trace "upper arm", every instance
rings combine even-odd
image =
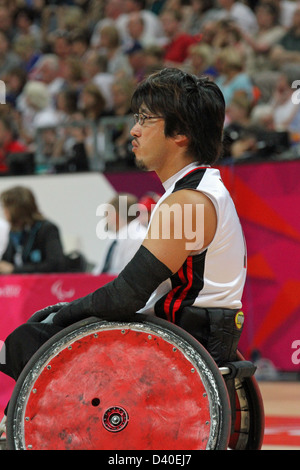
[[[194,252],[205,249],[213,239],[216,230],[217,222],[217,215],[212,201],[205,195],[198,191],[184,189],[173,193],[162,202],[153,215],[147,236],[142,244],[174,273],[181,267],[187,257]]]

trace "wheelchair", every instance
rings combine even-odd
[[[106,322],[92,317],[71,326],[58,333],[40,348],[25,367],[15,386],[8,409],[6,434],[8,450],[238,450],[261,450],[264,431],[264,413],[261,395],[254,375],[255,367],[238,353],[238,360],[219,368],[205,348],[194,338],[180,327],[153,316],[141,315],[138,322]],[[235,419],[232,427],[230,400],[225,382],[226,377],[234,378],[235,387]]]

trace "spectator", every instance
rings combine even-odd
[[[125,79],[116,79],[112,86],[112,90],[114,106],[112,111],[114,116],[121,117],[125,117],[124,121],[120,121],[111,129],[111,142],[113,149],[114,156],[119,162],[123,162],[130,166],[134,166],[134,156],[131,149],[130,124],[131,124],[129,118],[131,115],[131,98],[134,91],[135,85],[133,80],[129,78]]]
[[[106,25],[108,26],[103,26],[100,32],[100,42],[99,46],[101,52],[105,52],[108,62],[107,69],[108,73],[115,75],[117,74],[131,76],[131,69],[130,65],[128,61],[128,57],[123,53],[121,40],[119,32],[115,25]]]
[[[287,29],[291,27],[293,21],[293,17],[294,13],[297,8],[298,2],[293,0],[272,0],[272,3],[278,7],[279,9],[279,24],[285,28]]]
[[[21,60],[21,65],[28,74],[30,74],[41,55],[41,52],[37,49],[36,44],[35,38],[31,35],[25,35],[21,34],[14,40],[14,50],[15,52]]]
[[[109,242],[102,259],[94,269],[92,273],[97,274],[104,273],[114,275],[118,275],[127,264],[133,257],[142,243],[146,235],[146,227],[142,225],[137,217],[139,209],[138,198],[130,194],[122,193],[113,198],[107,205],[107,211],[105,211],[108,215],[106,219],[107,225],[105,228],[105,232],[100,234],[103,238],[108,236]]]
[[[278,77],[276,86],[269,104],[272,106],[273,110],[274,126],[276,131],[286,131],[290,133],[299,132],[300,126],[300,104],[296,104],[292,99],[293,92],[296,90],[292,88],[292,83],[300,77],[300,65],[286,65],[282,67],[280,76]]]
[[[238,92],[234,94],[232,99],[227,107],[226,112],[226,117],[224,129],[224,146],[223,157],[232,157],[232,147],[235,142],[240,140],[241,137],[245,132],[251,123],[250,119],[253,103],[249,98],[246,93],[242,92]]]
[[[243,159],[252,159],[258,156],[259,149],[257,144],[258,142],[257,129],[249,127],[243,130],[241,134],[235,141],[231,142],[230,152],[230,156],[229,161],[240,161]]]
[[[74,90],[70,88],[65,87],[57,93],[56,100],[56,109],[61,116],[60,121],[63,123],[67,121],[71,115],[77,112],[78,108],[78,93]]]
[[[0,116],[0,174],[7,174],[9,169],[8,163],[7,159],[10,154],[26,152],[26,147],[17,137],[16,130],[12,121],[9,117],[5,116]]]
[[[142,81],[145,77],[146,69],[146,60],[144,50],[140,43],[134,42],[125,52],[128,57],[128,59],[132,72],[134,82],[137,84]]]
[[[9,41],[6,35],[1,30],[0,32],[0,79],[5,79],[6,74],[14,67],[22,65],[21,64],[21,60],[16,53],[10,50],[9,45]]]
[[[255,10],[258,26],[258,30],[255,35],[250,35],[244,32],[243,34],[243,38],[250,46],[253,52],[251,55],[251,62],[248,62],[248,67],[246,68],[255,75],[258,72],[272,69],[272,65],[269,56],[271,50],[274,44],[278,42],[285,33],[285,29],[279,23],[279,10],[275,3],[263,1],[257,4]]]
[[[274,131],[275,129],[274,124],[273,109],[271,105],[269,104],[257,104],[252,110],[250,118],[251,120],[251,124],[259,128],[259,127],[266,130],[267,131]]]
[[[21,35],[23,37],[28,35],[34,38],[34,43],[36,48],[39,48],[41,45],[41,40],[42,40],[40,27],[35,23],[35,9],[24,6],[17,9],[14,16],[15,34],[15,40]]]
[[[59,10],[61,14],[59,20],[60,28],[68,32],[69,33],[70,43],[72,40],[72,33],[77,30],[78,26],[84,29],[86,27],[85,23],[86,19],[85,13],[82,8],[73,4],[73,1]]]
[[[199,35],[199,31],[201,33],[203,25],[211,18],[215,18],[216,9],[214,0],[190,0],[191,7],[183,22],[183,30],[189,34],[194,35]]]
[[[82,113],[78,111],[73,111],[69,116],[65,123],[66,124],[62,130],[61,128],[59,134],[56,138],[55,145],[53,149],[53,155],[52,164],[56,173],[67,172],[85,172],[90,169],[90,165],[88,152],[87,133],[86,125],[84,117]],[[55,157],[61,157],[56,159]]]
[[[6,88],[6,103],[11,103],[14,109],[17,105],[17,101],[23,90],[28,78],[28,74],[26,72],[20,65],[11,69],[6,76],[5,80]]]
[[[242,35],[242,30],[238,26],[235,21],[230,18],[224,18],[216,21],[215,26],[216,31],[213,40],[212,44],[214,48],[218,50],[227,47],[233,47],[246,56],[250,48],[245,42]]]
[[[84,117],[84,119],[89,121],[89,124],[86,128],[85,149],[90,160],[92,160],[97,153],[101,154],[103,152],[104,138],[99,122],[99,118],[107,114],[105,110],[106,104],[105,99],[98,86],[91,82],[88,82],[84,87],[81,92],[78,105],[80,111]]]
[[[143,33],[145,38],[155,38],[163,44],[165,41],[165,36],[161,22],[161,18],[148,9],[146,9],[146,4],[145,0],[123,0],[124,6],[124,10],[117,20],[117,25],[121,35],[122,41],[126,44],[128,41],[128,23],[131,13],[140,13],[143,19],[144,29]]]
[[[155,70],[159,70],[163,68],[164,64],[164,49],[160,46],[156,45],[156,46],[152,45],[152,46],[147,47],[144,49],[145,57],[145,63],[147,76],[150,73],[154,72]]]
[[[65,88],[71,89],[79,94],[83,88],[85,80],[84,67],[82,62],[79,58],[71,56],[66,59],[65,64],[63,75],[62,77],[64,80],[62,87],[62,89]]]
[[[213,43],[216,36],[217,30],[217,21],[215,20],[212,20],[205,22],[201,30],[201,43],[207,44],[213,47],[215,47]]]
[[[43,54],[35,65],[30,75],[30,79],[34,80],[38,80],[42,82],[47,85],[48,91],[50,95],[53,103],[58,93],[63,87],[64,81],[60,73],[59,66],[59,60],[56,54],[48,54]]]
[[[188,50],[188,55],[186,60],[186,64],[189,72],[199,77],[204,74],[208,73],[208,69],[213,63],[214,51],[212,47],[207,44],[202,44],[201,43],[190,46]]]
[[[118,20],[120,16],[124,11],[124,0],[106,0],[104,7],[104,11],[103,18],[97,23],[93,29],[91,40],[91,46],[94,48],[98,48],[100,44],[99,42],[101,30],[103,26],[111,25],[118,26]]]
[[[57,57],[59,62],[59,76],[64,77],[65,75],[65,70],[68,59],[71,53],[71,44],[70,35],[67,31],[63,30],[57,30],[49,34],[48,39],[51,50]]]
[[[99,88],[95,83],[89,82],[83,88],[80,94],[79,103],[80,110],[83,112],[85,118],[92,121],[97,122],[104,113],[105,107],[105,99]]]
[[[18,102],[18,109],[20,113],[20,137],[30,146],[30,150],[35,150],[35,140],[37,129],[45,127],[55,127],[59,122],[59,115],[51,102],[49,92],[47,87],[44,83],[30,79],[26,84]]]
[[[245,4],[239,1],[235,0],[218,0],[219,5],[221,8],[220,12],[216,13],[217,19],[221,19],[228,18],[234,20],[241,29],[249,34],[255,34],[258,28],[257,21],[256,17],[253,11]]]
[[[100,53],[92,49],[90,49],[86,55],[84,69],[85,79],[92,82],[98,86],[101,92],[105,98],[106,102],[105,110],[110,111],[113,106],[113,101],[111,89],[112,84],[114,80],[114,75],[107,71],[108,66],[108,62],[107,57],[105,53]]]
[[[127,33],[128,37],[126,41],[130,46],[130,42],[136,42],[140,43],[144,47],[155,45],[161,45],[163,41],[160,37],[155,36],[152,31],[147,31],[145,27],[145,20],[141,11],[137,12],[133,12],[129,14],[127,24]]]
[[[14,22],[13,19],[14,11],[7,5],[1,4],[0,7],[0,30],[6,37],[9,41],[10,42],[12,42],[14,38],[15,32]]]
[[[288,30],[272,49],[271,53],[270,58],[273,63],[274,67],[280,67],[280,65],[297,62],[300,63],[300,7],[297,7],[294,13],[293,17],[292,24]]]
[[[165,47],[165,53],[164,60],[166,65],[172,65],[177,66],[183,63],[187,59],[189,46],[197,42],[197,38],[182,31],[181,23],[182,21],[182,16],[180,12],[176,10],[165,10],[161,15],[161,19],[164,31],[168,39],[168,41]]]
[[[129,79],[115,79],[112,85],[112,89],[113,101],[114,104],[113,109],[113,115],[120,116],[125,116],[131,114],[131,98],[134,91],[135,85],[133,80],[128,78]]]
[[[10,225],[9,241],[5,251],[0,262],[0,274],[23,273],[54,272],[60,272],[64,270],[65,261],[58,228],[51,222],[44,218],[40,212],[33,194],[28,188],[21,186],[17,186],[3,192],[0,197],[6,219]]]
[[[226,47],[217,54],[215,65],[219,72],[219,75],[216,81],[222,92],[227,106],[229,104],[234,94],[238,91],[245,91],[249,99],[253,99],[253,86],[250,78],[244,70],[244,57],[233,47]]]
[[[87,54],[89,50],[89,43],[90,43],[88,31],[79,29],[75,29],[70,33],[71,49],[71,54],[75,57],[81,59],[85,62],[85,59]]]

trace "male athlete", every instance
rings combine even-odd
[[[219,365],[235,358],[235,353],[242,328],[240,318],[241,299],[246,275],[245,262],[245,246],[241,226],[232,200],[221,180],[219,171],[210,166],[219,158],[222,147],[222,137],[225,109],[223,96],[216,84],[205,78],[198,78],[177,69],[164,69],[149,77],[137,87],[132,100],[132,109],[135,114],[135,124],[131,131],[133,150],[138,166],[156,172],[165,189],[165,193],[155,207],[145,240],[133,258],[115,280],[84,297],[67,304],[58,304],[39,311],[25,324],[16,329],[5,341],[7,363],[0,366],[1,371],[17,379],[26,363],[41,344],[58,331],[84,318],[92,316],[107,320],[129,321],[138,319],[139,313],[151,313],[180,325],[202,342]]]

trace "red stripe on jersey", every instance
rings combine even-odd
[[[193,268],[192,270],[193,263],[192,256],[189,256],[186,260],[187,275],[185,277],[182,266],[177,273],[183,283],[170,291],[165,300],[164,305],[164,311],[166,315],[168,320],[175,323],[175,316],[187,294],[193,282]],[[185,284],[186,284],[179,296],[175,301],[172,310],[172,314],[170,311],[170,306],[172,301],[176,295],[177,291]]]
[[[173,321],[171,318],[170,305],[173,299],[177,292],[182,286],[186,281],[186,279],[183,272],[183,267],[181,267],[177,273],[177,274],[182,282],[183,283],[179,285],[171,290],[168,294],[164,302],[164,311],[167,317],[168,321]]]
[[[200,169],[202,169],[211,168],[207,166],[199,166],[201,167],[197,167],[191,170],[182,177],[183,178],[184,178],[190,174]]]

